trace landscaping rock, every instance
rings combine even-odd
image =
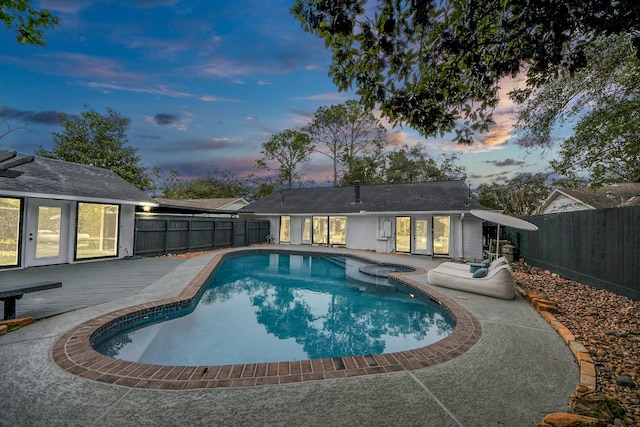
[[[607,420],[610,426],[616,421],[622,425],[631,426],[640,426],[640,388],[631,386],[638,383],[638,370],[640,366],[640,302],[551,274],[547,271],[520,262],[512,264],[517,285],[528,295],[541,296],[556,303],[557,312],[552,315],[575,336],[575,340],[582,343],[593,359],[596,372],[596,388],[584,394],[588,396],[594,391],[609,402],[615,402],[625,411],[623,415],[614,410],[608,409],[612,417]]]
[[[616,384],[620,386],[625,387],[635,388],[636,384],[629,377],[625,376],[618,376],[616,379]]]

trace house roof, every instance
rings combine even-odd
[[[207,213],[232,212],[238,211],[232,205],[237,204],[243,206],[248,205],[248,202],[243,198],[221,198],[199,199],[177,199],[155,198],[155,200],[159,205],[159,209],[171,209]]]
[[[598,209],[629,206],[640,205],[640,183],[618,183],[605,186],[595,189],[589,187],[569,188],[557,188],[543,203],[537,212],[542,212],[557,198],[563,196],[583,204],[586,209]]]
[[[445,181],[421,183],[373,185],[365,185],[360,187],[360,203],[355,203],[356,191],[356,186],[342,187],[322,187],[285,190],[279,191],[258,200],[247,206],[244,210],[258,214],[343,214],[367,212],[378,213],[442,212],[454,212],[482,208],[477,200],[470,196],[468,187],[461,181]]]
[[[110,170],[101,168],[37,156],[33,156],[33,161],[6,169],[22,174],[14,177],[0,176],[0,194],[7,196],[21,196],[75,200],[82,201],[145,205],[154,205],[158,204],[144,192],[140,190]],[[0,149],[0,158],[9,153]],[[0,168],[4,167],[0,162]]]

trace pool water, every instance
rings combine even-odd
[[[449,314],[432,301],[416,296],[379,274],[368,274],[372,264],[354,258],[280,253],[251,253],[225,256],[205,285],[205,289],[195,309],[188,314],[126,330],[95,345],[96,350],[108,356],[135,362],[163,365],[220,365],[304,360],[345,356],[389,353],[422,347],[443,339],[453,331],[456,323]],[[385,271],[393,271],[393,267],[385,266]]]

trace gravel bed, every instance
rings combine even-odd
[[[597,392],[617,401],[626,411],[626,419],[634,424],[626,425],[640,425],[640,381],[638,377],[640,366],[640,301],[634,300],[563,278],[548,271],[539,269],[522,262],[512,264],[517,284],[527,292],[542,294],[557,303],[559,312],[554,315],[588,350],[596,366]]]

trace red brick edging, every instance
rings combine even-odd
[[[81,324],[59,338],[52,350],[53,359],[61,368],[70,373],[87,379],[134,388],[157,389],[185,389],[250,386],[292,383],[412,370],[437,365],[461,355],[471,348],[481,338],[482,332],[479,320],[466,309],[446,296],[411,279],[411,275],[424,274],[425,270],[421,269],[408,273],[391,273],[393,277],[415,291],[439,303],[454,316],[456,323],[454,331],[444,339],[428,346],[406,351],[377,355],[369,355],[284,362],[226,365],[220,366],[165,366],[132,362],[111,358],[95,351],[90,342],[91,336],[97,331],[127,316],[140,311],[168,306],[173,306],[196,297],[201,288],[222,257],[217,255],[186,287],[178,297],[143,304],[112,312]]]

